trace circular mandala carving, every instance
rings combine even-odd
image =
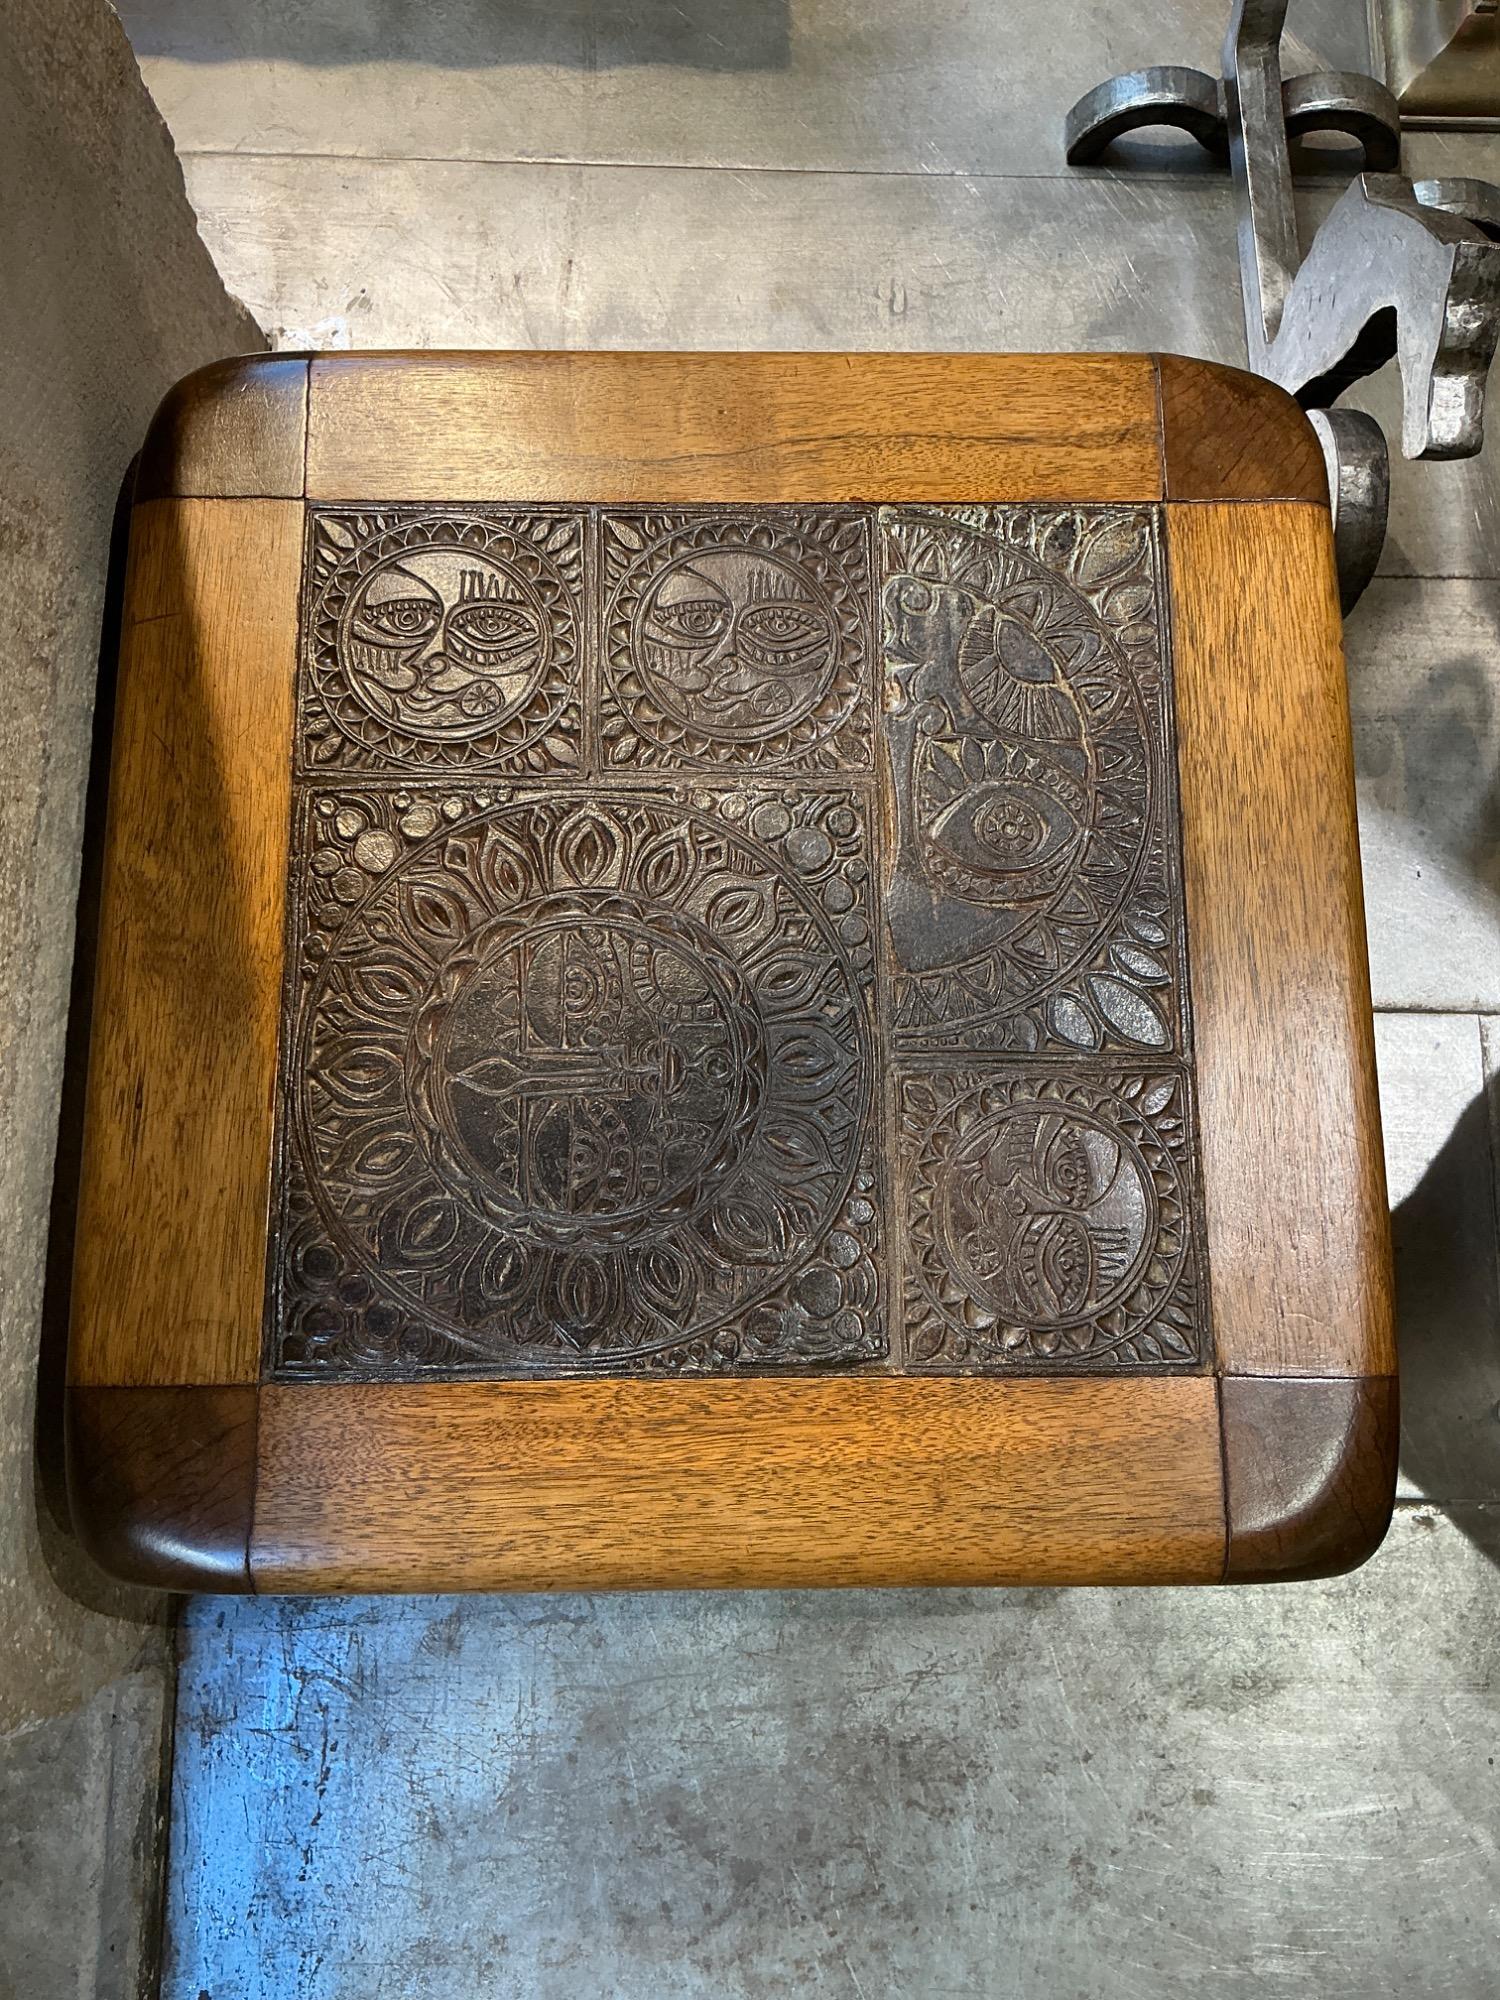
[[[314,518],[326,576],[312,609],[310,682],[335,734],[329,754],[336,754],[339,739],[381,759],[436,764],[513,759],[560,724],[575,676],[577,615],[567,571],[577,572],[578,524],[544,517],[511,528],[485,516],[422,515],[395,520]]]
[[[706,1336],[823,1257],[794,1311],[824,1320],[862,1302],[862,1258],[851,1257],[847,1286],[831,1251],[855,1181],[870,1092],[870,1054],[856,971],[806,873],[805,829],[787,825],[773,847],[702,812],[666,803],[551,799],[495,806],[418,841],[367,892],[318,966],[303,1016],[295,1136],[324,1226],[385,1302],[439,1329],[461,1352],[620,1361]]]
[[[604,1251],[658,1233],[664,1216],[683,1222],[698,1213],[752,1145],[766,1083],[766,1030],[752,984],[706,930],[678,912],[609,891],[574,891],[526,905],[495,921],[447,959],[413,1027],[410,1089],[432,1161],[450,1187],[522,1241]]]
[[[680,526],[639,548],[614,588],[607,614],[606,672],[629,734],[615,737],[615,760],[644,746],[646,754],[688,755],[709,762],[764,761],[795,756],[830,741],[847,723],[859,699],[863,638],[860,598],[842,564],[816,535],[779,520],[710,520]],[[614,524],[617,543],[640,538]]]
[[[889,722],[900,827],[888,903],[898,958],[913,976],[902,993],[897,1027],[911,1032],[940,1019],[993,1046],[1037,1047],[1049,1040],[1086,1048],[1121,1042],[1150,1049],[1169,1046],[1172,967],[1163,954],[1167,892],[1162,842],[1164,729],[1149,523],[1122,521],[1073,543],[1067,562],[1054,565],[978,526],[913,515],[890,530],[884,604],[887,657],[906,700]]]

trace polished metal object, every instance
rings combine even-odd
[[[1222,82],[1197,69],[1165,65],[1110,78],[1081,97],[1068,112],[1065,124],[1065,157],[1071,166],[1095,165],[1113,142],[1133,131],[1165,125],[1185,130],[1211,153],[1227,157],[1228,141]]]
[[[1091,164],[1122,134],[1153,124],[1178,125],[1213,153],[1226,152],[1237,191],[1239,257],[1249,365],[1325,416],[1316,426],[1327,462],[1345,609],[1354,604],[1378,561],[1388,509],[1389,471],[1384,435],[1373,420],[1329,408],[1352,385],[1396,357],[1402,382],[1402,448],[1409,458],[1446,459],[1475,456],[1483,443],[1483,390],[1500,331],[1500,190],[1475,181],[1409,181],[1397,172],[1400,110],[1390,92],[1368,78],[1335,72],[1283,80],[1280,51],[1288,0],[1235,0],[1225,43],[1223,84],[1196,70],[1157,69],[1111,80],[1077,101],[1066,121],[1067,158],[1073,164]],[[1332,129],[1360,142],[1365,167],[1335,204],[1303,258],[1294,198],[1290,142]]]
[[[1342,609],[1347,616],[1375,573],[1382,552],[1389,509],[1390,465],[1383,430],[1374,418],[1359,410],[1314,410],[1307,413],[1321,443],[1329,477],[1330,503]]]
[[[1376,61],[1399,104],[1402,121],[1412,126],[1482,131],[1500,129],[1500,0],[1370,0],[1370,38]]]
[[[1114,142],[1134,131],[1165,125],[1186,131],[1216,158],[1228,158],[1229,136],[1224,82],[1196,69],[1166,65],[1112,78],[1085,94],[1069,111],[1065,124],[1065,157],[1072,166],[1095,165]],[[1327,133],[1341,133],[1363,146],[1366,167],[1376,172],[1395,169],[1399,156],[1399,119],[1393,98],[1381,84],[1353,73],[1322,72],[1281,81],[1283,118],[1289,138],[1297,141]]]
[[[1474,456],[1482,448],[1484,384],[1500,332],[1500,254],[1483,230],[1450,211],[1423,206],[1412,183],[1397,175],[1363,175],[1351,184],[1323,224],[1287,295],[1276,333],[1251,357],[1256,367],[1313,407],[1331,405],[1346,388],[1396,356],[1403,387],[1403,450],[1408,458],[1445,459]]]

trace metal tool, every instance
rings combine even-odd
[[[1092,164],[1124,133],[1162,123],[1186,130],[1213,155],[1227,158],[1239,195],[1238,237],[1249,366],[1294,394],[1313,417],[1327,461],[1344,606],[1353,606],[1372,574],[1384,540],[1389,488],[1387,441],[1374,418],[1331,407],[1352,384],[1397,358],[1403,395],[1402,448],[1409,458],[1449,458],[1475,455],[1482,443],[1484,385],[1500,331],[1500,190],[1488,183],[1451,180],[1412,182],[1399,174],[1400,111],[1391,93],[1368,76],[1336,71],[1283,80],[1279,54],[1288,0],[1235,0],[1225,43],[1223,80],[1186,68],[1156,68],[1109,80],[1075,103],[1065,124],[1068,162]],[[1304,260],[1294,206],[1290,142],[1333,130],[1359,142],[1364,165],[1319,229]]]

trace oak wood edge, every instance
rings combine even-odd
[[[1045,354],[947,351],[453,349],[316,354],[310,372],[305,494],[323,505],[549,501],[562,504],[966,504],[987,502],[1000,490],[1009,502],[1157,505],[1163,498],[1158,375],[1152,354],[1106,350]],[[1043,389],[1056,420],[1013,407]],[[520,400],[496,411],[503,384]],[[1104,412],[1117,420],[1094,434]]]
[[[259,1376],[266,1231],[270,1204],[273,1097],[283,970],[292,700],[304,510],[297,500],[236,497],[139,499],[132,509],[119,694],[110,749],[109,809],[99,836],[101,883],[95,974],[88,1013],[86,1078],[69,1319],[68,1380],[76,1388],[253,1386]],[[210,1087],[161,1023],[186,1020],[249,1073],[248,1086],[226,1093],[221,1069]],[[214,632],[201,612],[212,575],[234,579],[236,605]],[[264,1060],[254,1068],[246,1002],[260,993],[268,1040]],[[229,1095],[241,1113],[228,1146],[204,1143]],[[183,841],[165,839],[162,818],[143,827],[144,803],[166,798]],[[250,868],[258,844],[234,838],[234,824],[254,819],[267,830],[261,865]],[[237,876],[232,899],[219,867],[205,890],[197,878],[198,856],[214,857]],[[248,910],[263,890],[265,949],[254,951]],[[254,1239],[226,1289],[224,1245]],[[147,909],[158,948],[125,950]],[[162,1138],[138,1151],[143,1103]],[[263,1139],[263,1170],[256,1174],[255,1134]],[[282,611],[257,621],[257,601]],[[206,697],[240,689],[229,706]]]
[[[1355,1569],[1377,1551],[1387,1531],[1394,1503],[1399,1429],[1399,1393],[1396,1375],[1333,1378],[1224,1376],[1221,1385],[1228,1533],[1226,1583],[1286,1582],[1333,1576]]]
[[[249,1593],[249,1549],[255,1485],[259,1390],[253,1385],[154,1388],[73,1387],[67,1392],[66,1451],[69,1502],[74,1536],[99,1568],[123,1582],[173,1592]]]
[[[1214,1583],[1223,1575],[1226,1535],[1216,1382],[1209,1375],[1138,1380],[1112,1378],[812,1377],[726,1380],[263,1384],[251,1572],[258,1594],[486,1590],[1003,1586]]]
[[[1394,1283],[1375,1059],[1351,734],[1331,533],[1328,514],[1301,503],[1166,505],[1185,895],[1216,1355],[1224,1375],[1312,1379],[1381,1376],[1395,1372]],[[1265,884],[1276,884],[1280,906],[1261,929],[1254,910]],[[1315,1163],[1313,1196],[1283,1170],[1298,1160]],[[1276,1114],[1281,1150],[1266,1135]],[[1261,1227],[1276,1214],[1299,1224]]]
[[[1307,502],[1329,509],[1325,461],[1316,433],[1296,400],[1276,384],[1244,370],[1172,354],[1153,355],[1158,388],[1164,499],[1171,501]]]
[[[169,390],[152,419],[140,454],[134,496],[136,504],[163,498],[301,498],[304,490],[310,375],[310,356],[277,354],[232,357],[205,365],[186,376]]]

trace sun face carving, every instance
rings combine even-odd
[[[845,516],[799,515],[684,521],[672,516],[611,516],[604,523],[603,557],[610,594],[606,616],[604,735],[610,764],[853,767],[869,763],[870,647],[865,595],[869,567],[865,524]]]
[[[308,766],[370,769],[403,764],[443,768],[480,766],[543,770],[577,761],[582,522],[568,516],[470,517],[424,512],[392,516],[318,512],[310,526],[313,599],[301,701],[301,751]]]
[[[1193,1148],[1185,1083],[1178,1075],[1009,1070],[910,1077],[902,1089],[902,1143],[910,1222],[906,1300],[914,1360],[1034,1364],[1095,1357],[1115,1366],[1196,1360],[1201,1282],[1191,1187]]]
[[[433,548],[387,559],[375,567],[352,594],[342,617],[340,635],[351,687],[376,722],[425,738],[470,738],[515,714],[533,693],[548,662],[550,636],[541,599],[522,574],[491,557],[467,550]]]
[[[826,691],[837,664],[835,618],[827,597],[811,577],[775,555],[742,549],[713,551],[671,563],[642,596],[634,618],[635,655],[644,678],[664,710],[687,728],[697,724],[716,736],[752,741],[801,720]]]
[[[940,1199],[942,1234],[972,1295],[1008,1324],[1053,1328],[1107,1311],[1118,1301],[1136,1274],[1157,1221],[1157,1205],[1148,1172],[1135,1145],[1089,1112],[1024,1101],[983,1119],[952,1152]]]

